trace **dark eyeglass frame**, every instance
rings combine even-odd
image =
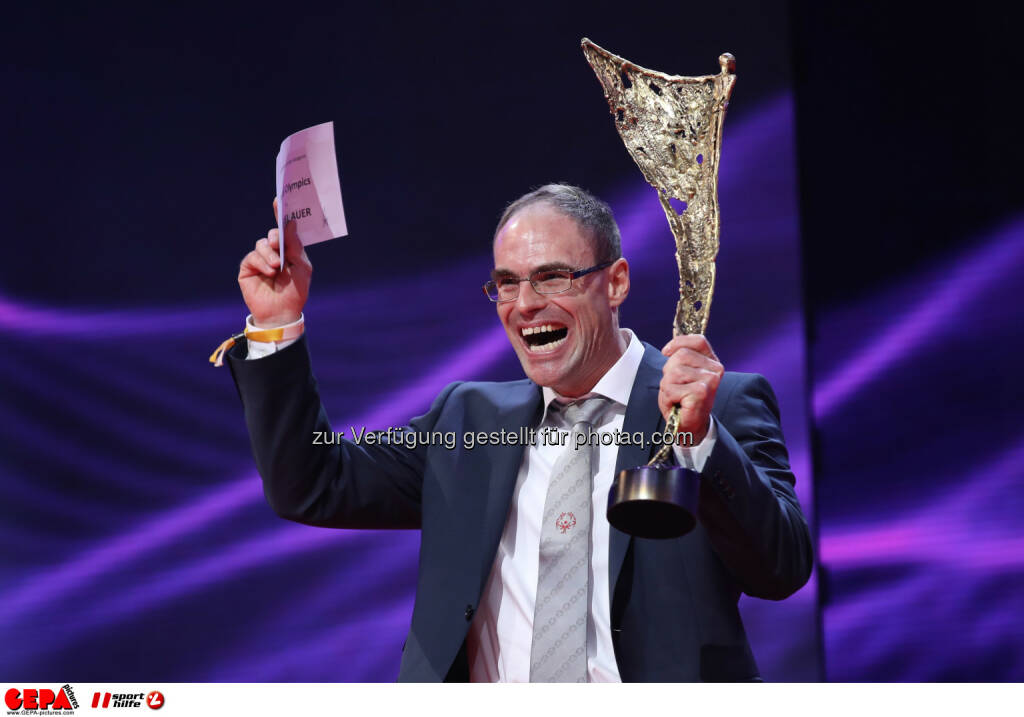
[[[615,260],[603,262],[585,269],[571,270],[548,269],[535,271],[527,278],[502,277],[502,282],[513,282],[517,284],[516,296],[505,299],[497,298],[490,293],[492,289],[497,295],[498,289],[497,282],[493,279],[486,282],[483,286],[483,291],[490,301],[497,303],[504,303],[517,300],[519,296],[518,284],[528,280],[538,294],[549,295],[564,293],[572,289],[573,281],[586,275],[606,268],[614,264]],[[563,274],[569,279],[569,287],[557,291],[544,291],[539,288],[536,277],[541,274]]]

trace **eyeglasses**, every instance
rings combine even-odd
[[[525,281],[529,281],[538,294],[557,294],[569,291],[573,280],[608,267],[615,261],[607,261],[591,267],[574,271],[568,270],[539,270],[534,272],[527,278],[519,278],[511,276],[503,276],[487,282],[483,286],[484,292],[492,302],[502,303],[515,300],[519,297],[520,284]]]

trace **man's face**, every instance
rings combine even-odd
[[[572,397],[587,393],[620,356],[624,347],[612,309],[626,297],[619,288],[610,286],[608,274],[618,267],[614,266],[574,280],[568,293],[538,294],[528,281],[520,283],[518,299],[496,304],[499,317],[527,376],[539,385],[552,387],[562,395]],[[527,277],[539,269],[579,270],[596,264],[592,247],[573,219],[542,203],[528,206],[515,214],[500,231],[494,241],[495,279],[500,276]]]

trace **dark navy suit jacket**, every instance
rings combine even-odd
[[[347,441],[335,446],[312,446],[313,432],[332,430],[320,400],[304,338],[279,352],[256,361],[245,361],[244,341],[228,358],[243,404],[255,458],[269,504],[282,517],[308,525],[341,528],[419,528],[422,532],[416,600],[398,681],[468,680],[465,637],[487,580],[508,513],[524,447],[509,444],[466,449],[461,439],[464,431],[511,431],[538,425],[542,414],[542,390],[530,380],[497,383],[467,382],[447,385],[426,414],[410,421],[415,432],[454,431],[459,438],[455,451],[439,445],[409,449],[402,445],[360,446]],[[703,467],[697,528],[682,538],[666,540],[637,539],[610,529],[609,574],[612,636],[619,673],[624,681],[733,681],[758,679],[758,671],[737,610],[740,593],[775,600],[789,596],[807,582],[813,562],[809,529],[798,502],[782,436],[776,399],[767,381],[759,375],[725,372],[712,411],[718,423],[718,441]],[[633,387],[622,431],[650,435],[664,426],[656,401],[665,356],[647,344]],[[621,445],[615,471],[647,463],[653,449]]]

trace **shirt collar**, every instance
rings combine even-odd
[[[629,336],[629,342],[626,349],[614,365],[601,378],[588,395],[601,395],[623,406],[627,406],[629,401],[633,384],[644,354],[644,346],[630,329],[621,329]],[[544,404],[544,414],[541,420],[542,424],[546,419],[552,400],[565,399],[552,388],[546,386],[542,388]]]

